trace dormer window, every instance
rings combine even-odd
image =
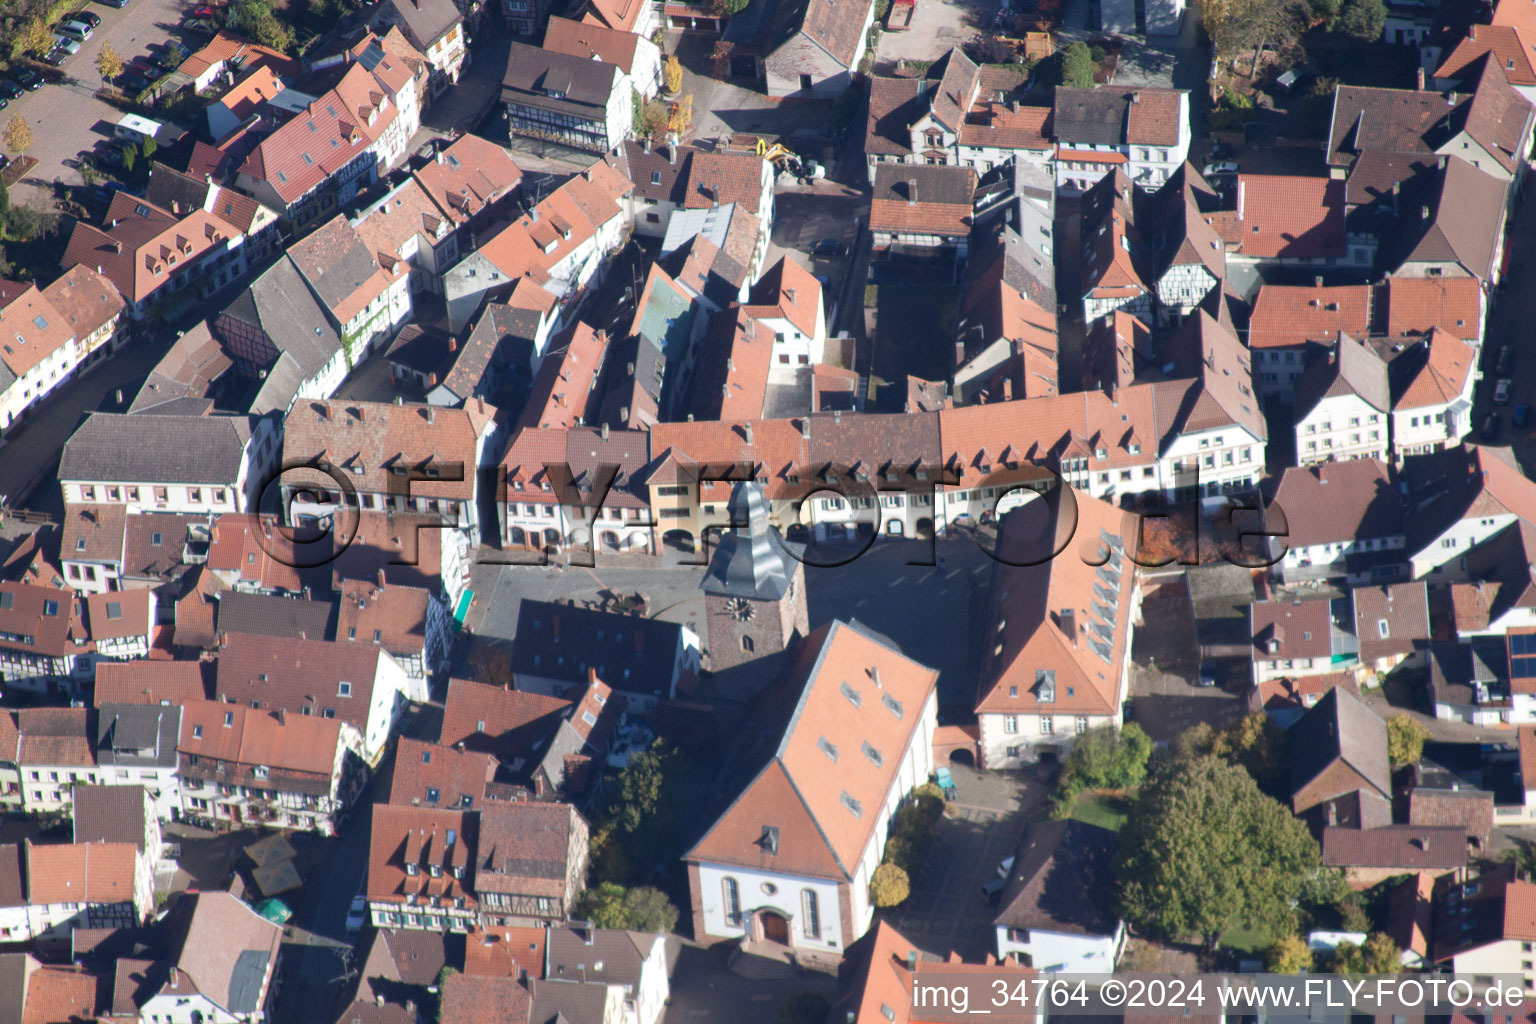
[[[407,862],[404,866],[406,875],[409,877],[414,877],[420,872],[417,864],[413,862]]]

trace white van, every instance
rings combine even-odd
[[[58,29],[59,33],[77,42],[83,43],[91,38],[93,31],[89,25],[81,21],[71,20],[63,23]]]

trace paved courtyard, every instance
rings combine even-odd
[[[900,60],[936,60],[952,47],[961,46],[970,41],[997,15],[998,0],[919,0],[909,29],[901,31],[882,31],[877,48],[877,59],[882,66],[891,65]]]
[[[61,68],[65,78],[15,100],[0,117],[1,122],[19,115],[31,124],[35,144],[26,153],[39,162],[12,190],[12,201],[45,209],[51,208],[53,182],[58,179],[73,186],[82,183],[74,163],[80,152],[92,150],[96,144],[109,136],[123,112],[94,97],[101,84],[95,61],[104,43],[109,41],[125,63],[148,52],[148,47],[176,37],[193,50],[209,37],[188,35],[179,29],[186,0],[137,0],[122,11],[98,3],[89,7],[103,22],[88,41]]]
[[[921,949],[942,956],[953,950],[969,962],[978,962],[995,949],[992,923],[996,910],[987,904],[981,888],[996,876],[1000,861],[1014,854],[1027,815],[1039,807],[1046,794],[1042,787],[1010,773],[983,772],[960,765],[951,765],[959,797],[949,804],[921,866],[913,875],[909,900],[889,915],[892,924]]]
[[[805,972],[792,979],[776,980],[749,979],[730,973],[725,965],[734,943],[721,943],[707,949],[689,945],[682,947],[671,980],[670,998],[664,1017],[665,1024],[779,1024],[781,1007],[785,1000],[802,991],[816,992],[831,1001],[836,993],[836,978],[829,974]]]

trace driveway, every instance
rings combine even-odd
[[[950,765],[959,797],[948,804],[921,866],[915,871],[908,901],[888,914],[892,924],[921,949],[940,956],[956,951],[968,962],[981,962],[987,953],[995,951],[993,925],[995,911],[984,899],[981,888],[996,876],[1000,861],[1014,854],[1026,815],[1041,804],[1046,791],[1012,773],[983,772],[960,765]]]
[[[32,124],[34,144],[26,153],[39,162],[12,190],[12,201],[49,209],[52,203],[51,187],[57,179],[72,185],[82,183],[78,172],[72,165],[80,152],[92,150],[98,141],[109,136],[123,112],[96,98],[94,92],[102,85],[95,63],[103,43],[109,41],[125,63],[148,53],[149,45],[178,37],[194,52],[209,37],[185,35],[179,28],[185,0],[135,0],[123,10],[96,4],[87,5],[102,21],[88,42],[60,68],[65,77],[15,101],[0,116],[0,122],[20,115]]]

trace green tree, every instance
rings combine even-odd
[[[717,15],[729,17],[738,14],[748,6],[750,0],[712,0],[712,8]]]
[[[104,42],[96,60],[96,67],[102,79],[108,82],[116,79],[123,72],[123,62],[120,55],[109,42]]]
[[[1121,897],[1123,914],[1135,925],[1169,937],[1197,934],[1207,952],[1213,950],[1223,930],[1235,922],[1278,935],[1295,929],[1294,903],[1304,880],[1318,869],[1320,855],[1316,841],[1287,808],[1260,792],[1250,773],[1215,757],[1205,756],[1162,763],[1142,787],[1120,837],[1116,875],[1124,880]]]
[[[1330,27],[1338,17],[1343,0],[1307,0],[1307,9],[1312,19]]]
[[[1383,0],[1344,0],[1334,27],[1338,30],[1358,39],[1366,41],[1379,41],[1382,37],[1387,13]]]
[[[25,22],[18,31],[13,42],[12,53],[13,57],[29,53],[39,55],[45,54],[52,46],[53,36],[46,22],[41,18],[32,18]]]
[[[1090,51],[1086,43],[1078,40],[1069,45],[1063,53],[1061,65],[1062,71],[1062,85],[1074,88],[1091,88],[1094,84],[1094,68]]]
[[[13,115],[7,123],[4,133],[4,143],[13,153],[23,153],[33,144],[33,135],[28,121],[23,116]]]
[[[1346,940],[1340,942],[1328,958],[1329,970],[1334,973],[1363,973],[1365,969],[1363,956],[1359,947],[1352,942]]]
[[[1104,788],[1126,789],[1139,785],[1146,777],[1148,760],[1154,748],[1151,739],[1138,724],[1129,723],[1121,727],[1106,725],[1095,727],[1079,735],[1064,765],[1064,779],[1083,789]]]
[[[5,182],[3,176],[0,176],[0,218],[2,218],[9,212],[10,206],[10,199],[8,191],[8,186]]]
[[[612,882],[603,882],[584,891],[577,903],[576,917],[587,920],[600,928],[625,928],[625,915],[624,902],[626,891],[623,886]]]
[[[1221,734],[1212,748],[1213,753],[1245,768],[1261,783],[1277,779],[1285,766],[1284,755],[1285,732],[1264,712],[1255,712],[1240,720]]]
[[[820,993],[812,991],[803,991],[787,997],[780,1007],[780,1024],[824,1024],[830,1009],[830,1002]]]
[[[688,781],[689,770],[687,758],[677,747],[658,738],[650,748],[632,756],[613,787],[600,829],[603,845],[612,844],[621,851],[625,872],[621,875],[605,875],[599,866],[599,877],[607,881],[630,882],[646,876],[673,849],[683,825],[681,804]]]
[[[622,906],[625,922],[623,927],[631,930],[656,934],[670,933],[675,927],[679,917],[679,911],[661,890],[648,886],[641,886],[629,890],[623,897]]]
[[[1416,763],[1421,759],[1425,742],[1430,736],[1427,729],[1406,713],[1399,713],[1387,721],[1387,738],[1389,759],[1394,768]]]
[[[1266,967],[1271,973],[1288,974],[1298,974],[1313,967],[1313,956],[1305,941],[1295,934],[1286,934],[1276,941],[1268,950],[1266,956]]]
[[[1402,969],[1402,950],[1383,932],[1375,932],[1370,934],[1361,949],[1362,965],[1364,973],[1384,974],[1399,973]]]
[[[266,0],[245,0],[230,9],[227,25],[259,44],[290,53],[294,50],[296,41],[293,29],[278,18]]]
[[[876,907],[886,908],[896,906],[904,902],[910,894],[910,884],[907,872],[897,865],[890,863],[881,863],[875,870],[871,877],[870,886],[870,898]]]

